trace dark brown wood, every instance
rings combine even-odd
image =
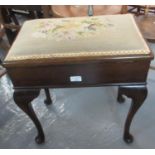
[[[15,24],[15,25],[19,25],[19,23],[14,13],[10,7],[8,10],[9,11],[9,15],[12,19]]]
[[[46,99],[44,101],[45,104],[48,105],[52,104],[52,100],[50,94],[50,92],[48,88],[43,89],[45,90]]]
[[[127,11],[133,13],[134,13],[138,16],[139,15],[144,15],[146,12],[147,9],[148,13],[155,13],[155,5],[129,5],[131,8]]]
[[[4,27],[8,29],[11,29],[20,30],[20,26],[12,24],[4,24]]]
[[[121,90],[119,86],[118,89],[117,101],[121,104],[125,102],[125,97],[124,99],[122,92],[121,94]]]
[[[36,138],[35,139],[38,144],[43,143],[45,138],[44,135],[44,133],[41,125],[32,107],[31,102],[34,99],[39,95],[39,90],[32,90],[34,89],[28,90],[16,90],[16,88],[13,95],[15,103],[27,114],[34,123],[38,131],[38,134]]]
[[[1,22],[6,23],[11,23],[11,19],[10,19],[8,10],[4,8],[1,8],[0,11],[1,16],[2,14],[2,19],[3,21]],[[5,28],[5,32],[7,36],[9,42],[11,45],[16,36],[17,32],[12,31],[11,29]]]
[[[43,17],[46,18],[50,18],[52,15],[52,11],[50,14],[50,6],[46,5],[42,5],[41,8],[43,12]]]
[[[124,138],[125,142],[129,143],[133,142],[133,136],[131,135],[129,130],[130,130],[131,123],[135,114],[144,102],[145,98],[146,100],[147,94],[147,89],[145,85],[141,85],[137,86],[137,85],[135,86],[123,86],[119,87],[119,95],[118,93],[119,98],[118,101],[122,101],[122,95],[126,95],[128,97],[132,99],[132,103],[126,120],[124,130]]]
[[[132,84],[139,83],[145,83],[149,67],[150,61],[146,60],[146,61],[118,60],[117,61],[107,62],[92,62],[86,63],[57,65],[39,66],[40,65],[33,67],[10,67],[9,68],[7,64],[4,65],[8,68],[8,72],[11,78],[14,85],[14,87],[18,88],[23,87],[21,88],[36,87],[55,87],[53,88],[60,87],[66,87],[91,86],[109,84],[128,83]],[[75,82],[74,83],[70,81],[70,76],[81,76],[83,81],[79,82],[81,83]],[[140,67],[142,69],[139,69],[139,65]]]

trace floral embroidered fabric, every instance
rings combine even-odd
[[[105,31],[106,29],[114,26],[114,24],[110,22],[111,21],[106,18],[101,18],[94,17],[90,18],[83,18],[79,20],[75,19],[71,20],[69,19],[65,19],[57,20],[53,21],[49,19],[50,20],[42,20],[37,23],[35,27],[36,27],[36,31],[32,33],[32,36],[36,38],[47,38],[45,39],[53,38],[57,41],[64,40],[64,39],[69,40],[73,40],[79,38],[83,38],[83,37],[87,38],[92,36],[101,32],[101,30]]]

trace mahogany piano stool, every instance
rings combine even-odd
[[[143,103],[147,96],[147,90],[146,83],[150,62],[153,58],[153,55],[142,36],[135,22],[134,18],[131,14],[124,15],[106,15],[102,16],[80,17],[62,18],[40,19],[26,21],[23,25],[7,56],[4,61],[4,64],[12,81],[14,88],[14,92],[13,97],[15,102],[30,118],[34,123],[39,133],[35,139],[38,144],[44,142],[45,138],[43,129],[31,105],[31,101],[37,97],[41,89],[45,89],[46,97],[46,104],[52,103],[49,92],[49,88],[79,87],[108,86],[118,86],[118,95],[117,99],[119,103],[124,102],[123,94],[132,99],[132,103],[125,123],[123,137],[126,143],[130,143],[133,141],[133,137],[130,133],[130,126],[134,116],[137,111]]]

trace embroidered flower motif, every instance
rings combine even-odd
[[[98,17],[90,17],[88,18],[75,19],[71,20],[73,19],[49,20],[43,20],[38,22],[36,26],[36,30],[32,35],[33,37],[38,38],[47,38],[45,39],[51,38],[57,41],[66,40],[73,40],[77,38],[84,37],[86,38],[94,35],[95,34],[100,34],[100,31],[105,29],[109,27],[109,28],[114,26],[110,21],[105,19],[106,18]]]

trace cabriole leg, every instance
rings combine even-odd
[[[46,99],[44,101],[45,104],[48,105],[52,104],[52,100],[50,94],[49,88],[45,88],[44,90],[45,90]]]
[[[41,125],[32,107],[31,102],[34,99],[39,95],[40,90],[15,90],[13,95],[15,103],[28,115],[35,125],[38,131],[38,134],[36,138],[35,137],[35,141],[39,144],[43,143],[45,139],[43,130]]]
[[[133,137],[130,133],[130,129],[131,123],[133,119],[134,116],[143,103],[147,96],[147,89],[145,85],[143,86],[120,86],[119,91],[120,95],[125,95],[130,98],[132,99],[132,101],[130,109],[128,114],[127,117],[125,124],[124,131],[124,139],[126,143],[132,143],[133,141]]]
[[[125,102],[125,98],[124,98],[122,93],[121,95],[121,91],[119,86],[118,91],[118,93],[117,100],[120,104]]]

